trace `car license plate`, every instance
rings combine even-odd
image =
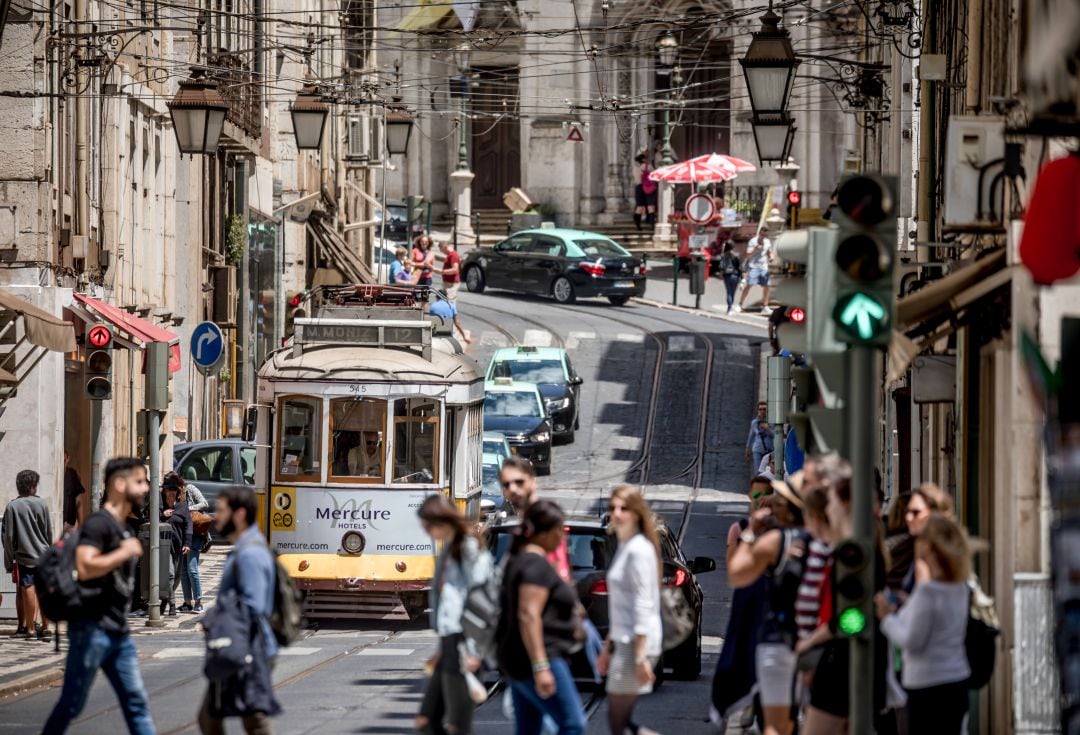
[[[616,288],[633,288],[635,284],[633,281],[618,281],[614,284]]]

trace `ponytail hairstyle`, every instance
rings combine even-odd
[[[454,561],[461,562],[465,539],[474,534],[467,520],[446,496],[439,494],[435,494],[428,497],[423,503],[417,513],[420,519],[430,525],[444,525],[450,527],[453,531],[453,537],[449,542],[449,552]]]
[[[630,484],[620,484],[614,488],[611,494],[611,499],[619,499],[625,504],[628,510],[637,516],[638,520],[639,532],[648,539],[655,551],[658,564],[658,575],[661,579],[663,575],[663,565],[658,532],[653,512],[637,487]]]
[[[562,525],[566,521],[562,510],[556,503],[546,500],[538,500],[526,509],[522,522],[514,531],[514,536],[510,548],[510,554],[515,555],[537,535],[548,532]]]

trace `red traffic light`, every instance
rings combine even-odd
[[[788,316],[791,322],[801,324],[805,322],[806,318],[806,314],[805,310],[799,307],[793,307],[789,312]]]
[[[892,216],[894,205],[892,193],[883,180],[873,176],[853,176],[840,185],[837,194],[837,203],[842,212],[852,221],[865,227],[875,226]]]
[[[109,346],[112,340],[112,333],[107,326],[98,325],[91,328],[87,334],[87,338],[91,346],[98,348],[105,348]]]
[[[800,204],[801,200],[801,193],[798,191],[792,191],[788,193],[787,198],[789,204],[796,205]]]
[[[296,294],[289,300],[288,305],[292,308],[298,307],[302,300],[303,292],[300,292]]]

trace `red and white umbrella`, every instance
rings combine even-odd
[[[758,170],[753,164],[742,159],[726,155],[713,153],[699,158],[704,158],[709,165],[716,168],[723,168],[728,169],[736,173],[751,172]]]
[[[727,181],[736,177],[736,172],[732,169],[713,166],[704,161],[705,156],[659,168],[649,174],[651,180],[672,183],[711,183]]]

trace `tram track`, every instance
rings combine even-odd
[[[499,309],[486,304],[469,303],[470,318],[473,316],[472,309],[479,308],[510,317],[531,325],[551,335],[553,342],[553,346],[565,348],[565,339],[555,331],[541,321],[510,311]],[[491,322],[478,317],[477,318],[481,321],[491,324]],[[500,332],[504,331],[499,327]]]

